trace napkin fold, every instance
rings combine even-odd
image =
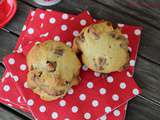
[[[127,102],[131,99],[137,95],[141,93],[141,89],[137,85],[132,77],[134,70],[138,48],[142,27],[126,25],[122,24],[118,24],[124,34],[129,40],[129,51],[131,52],[130,61],[130,67],[122,72],[115,72],[110,74],[105,78],[101,77],[100,73],[94,72],[90,70],[84,65],[81,70],[80,74],[82,81],[79,86],[73,87],[63,99],[59,99],[55,101],[50,102],[46,102],[41,100],[38,95],[34,94],[31,90],[27,88],[26,83],[26,76],[28,72],[26,62],[26,55],[32,46],[37,42],[42,42],[46,40],[52,39],[57,41],[61,41],[65,43],[70,47],[72,46],[73,39],[84,27],[97,22],[90,15],[88,11],[83,12],[77,16],[55,11],[46,11],[39,9],[35,10],[37,11],[32,11],[28,17],[23,29],[22,33],[14,49],[15,53],[9,55],[4,58],[4,63],[7,69],[12,75],[10,79],[6,79],[1,85],[1,93],[3,93],[3,98],[11,97],[9,98],[15,103],[19,101],[18,105],[22,106],[32,113],[35,118],[41,120],[59,119],[60,120],[68,118],[71,120],[77,119],[80,120],[86,119],[90,119],[94,120],[99,119],[106,120],[104,119],[117,120],[123,120],[125,117],[125,108]],[[12,97],[13,92],[18,93]],[[5,89],[9,89],[6,93]],[[8,73],[4,73],[5,75]]]

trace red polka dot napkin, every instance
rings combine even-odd
[[[69,90],[67,95],[62,99],[60,99],[51,102],[47,102],[40,100],[39,96],[35,94],[29,89],[27,88],[26,83],[27,68],[25,55],[26,55],[31,47],[37,42],[42,42],[49,39],[53,39],[57,41],[63,41],[70,47],[72,46],[73,38],[86,26],[92,24],[96,22],[89,14],[88,12],[84,12],[77,16],[75,16],[64,13],[52,11],[44,11],[39,9],[35,12],[31,12],[31,14],[28,18],[28,24],[23,27],[22,35],[18,41],[15,50],[16,52],[5,57],[4,63],[8,71],[12,72],[12,79],[6,83],[2,84],[1,88],[2,88],[1,92],[9,95],[16,91],[14,90],[12,91],[13,86],[16,87],[19,93],[15,99],[19,101],[22,99],[27,106],[30,111],[35,118],[41,120],[50,120],[54,119],[61,120],[73,120],[77,119],[80,120],[89,119],[94,120],[98,119],[103,120],[107,119],[114,120],[123,120],[125,115],[125,104],[131,99],[137,95],[141,93],[141,89],[137,85],[132,77],[134,69],[137,52],[142,28],[138,26],[131,26],[122,24],[118,24],[124,34],[129,40],[129,51],[131,52],[130,61],[130,67],[122,72],[115,72],[110,74],[106,77],[101,77],[100,73],[94,72],[88,69],[87,66],[83,65],[80,75],[81,75],[82,81],[79,86],[74,87]],[[14,75],[15,77],[19,81],[14,81]],[[24,103],[20,102],[22,104]]]

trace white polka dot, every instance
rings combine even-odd
[[[105,106],[105,112],[107,113],[111,112],[111,107],[107,106],[106,108]]]
[[[116,110],[113,112],[114,116],[118,117],[120,115],[120,111],[118,110]]]
[[[41,13],[40,16],[41,19],[44,19],[45,15],[44,13]]]
[[[71,87],[68,91],[68,95],[69,93],[70,95],[74,93],[74,91]]]
[[[33,28],[29,28],[28,30],[28,34],[33,34],[34,33],[34,29]]]
[[[64,100],[60,100],[59,104],[62,108],[63,107],[66,105],[66,101]]]
[[[43,105],[42,104],[39,108],[39,111],[43,113],[44,112],[46,111],[46,107]]]
[[[73,114],[74,113],[78,112],[78,107],[77,106],[73,106],[72,109]]]
[[[7,72],[5,76],[7,79],[10,75],[10,72]]]
[[[22,31],[25,31],[26,29],[26,25],[24,25],[22,29]]]
[[[134,31],[134,34],[138,36],[139,35],[141,34],[141,30],[137,29]]]
[[[127,73],[126,73],[128,77],[132,77],[131,73],[127,71]]]
[[[54,38],[54,41],[60,41],[60,36],[56,35]]]
[[[79,35],[79,31],[75,30],[74,32],[73,30],[73,36],[75,36],[75,37]]]
[[[135,88],[136,89],[132,89],[134,90],[132,91],[134,95],[138,95],[139,94],[139,90]]]
[[[65,118],[64,120],[71,120],[69,118]]]
[[[58,117],[58,113],[56,112],[52,112],[52,116],[51,114],[52,119],[57,119]]]
[[[54,24],[56,21],[56,19],[54,18],[50,18],[49,22],[52,24]]]
[[[100,104],[99,103],[97,100],[93,100],[92,102],[92,106],[95,107],[96,107]]]
[[[130,60],[129,64],[130,62],[130,66],[135,66],[135,60]]]
[[[10,91],[10,86],[8,85],[4,85],[3,90],[6,92]]]
[[[27,67],[25,64],[21,64],[20,66],[20,70],[25,71]]]
[[[128,39],[128,35],[127,34],[123,34],[123,36],[127,39]]]
[[[14,81],[17,82],[19,80],[18,76],[14,75],[16,76],[13,76]]]
[[[100,77],[101,74],[98,72],[94,72],[95,77]]]
[[[88,120],[89,119],[91,118],[91,114],[87,112],[87,113],[84,114],[84,118]]]
[[[35,11],[32,11],[31,14],[32,18],[35,14]]]
[[[120,84],[120,88],[123,89],[127,88],[126,87],[126,83],[122,82]]]
[[[119,96],[116,94],[115,93],[112,97],[113,101],[118,101],[119,100]]]
[[[100,120],[107,120],[107,116],[106,115],[102,115],[104,116],[100,117]]]
[[[24,83],[24,88],[28,88],[27,82]]]
[[[37,41],[36,43],[35,41],[35,45],[38,45],[42,42]]]
[[[93,22],[96,22],[98,20],[94,19],[93,18]]]
[[[100,88],[99,93],[102,95],[106,94],[106,89],[104,88]]]
[[[80,23],[83,27],[84,26],[87,24],[87,21],[83,19],[81,21],[80,19]]]
[[[84,94],[80,94],[79,98],[81,101],[85,101],[86,99],[86,95]]]
[[[11,58],[8,60],[9,64],[13,65],[15,63],[15,59],[13,58]]]
[[[68,29],[67,25],[62,25],[61,28],[62,31],[66,31]]]
[[[87,65],[83,65],[82,68],[84,71],[87,71],[88,69]]]
[[[114,80],[112,76],[108,76],[107,78],[107,82],[110,83],[112,83]]]
[[[118,27],[124,27],[124,24],[118,24]]]
[[[66,41],[66,45],[69,47],[73,46],[72,45],[72,44],[69,40],[67,43]]]
[[[63,20],[67,20],[69,17],[69,15],[67,14],[63,14],[62,17]]]
[[[88,88],[93,88],[94,84],[93,86],[93,82],[88,82],[87,85]]]
[[[128,47],[128,49],[131,53],[132,52],[132,48],[130,47]]]
[[[34,105],[34,101],[31,99],[30,98],[27,102],[27,105],[32,106]]]

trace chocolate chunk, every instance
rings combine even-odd
[[[59,90],[61,91],[56,91],[55,95],[58,96],[63,95],[65,91],[63,90]]]
[[[108,21],[107,23],[106,21],[107,26],[111,26],[112,24],[112,23]]]
[[[131,57],[131,52],[128,50],[129,57]]]
[[[113,32],[112,32],[109,34],[112,38],[116,38],[116,34]]]
[[[38,77],[41,77],[42,73],[43,72],[38,72],[37,76],[38,74]]]
[[[35,69],[34,68],[32,64],[30,68],[31,71]]]
[[[103,66],[99,66],[99,70],[104,70]]]
[[[120,35],[119,35],[115,38],[118,40],[122,39],[120,40],[126,40],[124,36]]]
[[[31,80],[35,81],[36,79],[36,74],[33,74],[33,77],[32,75]]]
[[[71,82],[67,81],[66,80],[64,84],[68,86],[70,86]]]
[[[100,39],[100,35],[99,37],[98,33],[96,33],[96,32],[92,26],[91,25],[88,29],[88,32],[92,34],[96,40]]]
[[[56,71],[57,64],[56,60],[55,62],[47,61],[45,62],[47,63],[49,72],[53,72]]]
[[[113,26],[113,29],[117,29],[118,25],[116,24],[111,25]]]
[[[54,52],[56,54],[60,56],[63,56],[64,50],[65,49],[60,48],[56,48]]]
[[[82,32],[79,37],[80,37],[80,41],[83,42],[85,41],[84,32]]]
[[[102,57],[99,57],[98,61],[100,66],[102,66],[106,64],[107,59]]]

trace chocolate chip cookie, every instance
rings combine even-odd
[[[57,99],[64,96],[67,92],[69,88],[75,85],[78,85],[80,81],[79,72],[81,65],[81,64],[75,53],[71,48],[67,47],[64,43],[60,42],[57,42],[50,40],[42,43],[36,44],[33,47],[29,52],[27,56],[27,62],[29,70],[27,78],[27,81],[28,87],[32,89],[34,93],[40,95],[40,98],[46,101],[49,101]]]
[[[99,23],[90,25],[90,26],[84,28],[79,35],[74,39],[74,43],[73,48],[76,52],[81,52],[82,54],[82,60],[84,64],[94,71],[102,73],[108,73],[116,71],[120,71],[124,69],[128,64],[129,59],[128,46],[128,41],[123,35],[121,32],[121,30],[117,28],[114,28],[111,22],[104,21]]]

